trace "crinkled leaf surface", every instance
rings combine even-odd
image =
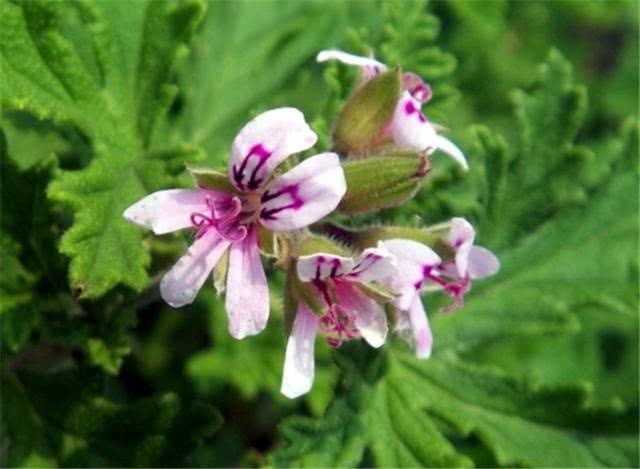
[[[116,463],[123,466],[178,466],[204,436],[216,430],[220,423],[220,417],[212,407],[196,402],[184,404],[177,395],[171,393],[140,400],[130,405],[118,403],[106,396],[100,378],[95,373],[66,371],[53,375],[25,373],[15,376],[3,376],[3,396],[8,400],[2,409],[3,426],[8,429],[11,445],[3,463],[12,466],[110,466]]]
[[[0,66],[3,71],[0,92],[3,105],[11,109],[25,110],[37,115],[75,126],[91,140],[94,157],[86,168],[75,171],[60,171],[49,187],[49,197],[70,205],[76,221],[61,240],[60,249],[71,258],[69,275],[72,287],[83,298],[99,297],[119,282],[139,290],[145,285],[149,257],[141,243],[141,231],[123,221],[121,214],[129,204],[168,183],[164,162],[149,156],[151,138],[155,124],[165,113],[175,94],[175,87],[170,84],[171,73],[202,14],[204,6],[201,2],[98,2],[82,1],[71,4],[55,2],[35,2],[13,3],[4,0],[0,25]]]

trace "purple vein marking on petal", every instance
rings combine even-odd
[[[262,208],[260,213],[260,217],[267,220],[274,220],[278,218],[273,215],[284,210],[290,209],[297,210],[304,205],[304,200],[299,195],[299,185],[289,185],[273,193],[266,191],[261,198],[261,202],[264,203],[284,195],[288,195],[291,201],[288,205],[283,205],[277,208],[270,209]]]
[[[325,260],[323,256],[318,256],[317,259],[316,265],[316,269],[315,280],[319,280],[320,279],[321,271],[322,264],[323,264]]]
[[[242,161],[239,168],[235,165],[232,166],[233,178],[240,189],[244,189],[245,185],[243,181],[245,177],[244,173],[249,160],[252,156],[257,157],[258,161],[253,169],[246,187],[251,190],[257,189],[264,179],[260,178],[257,178],[257,173],[272,154],[260,143],[253,146]]]
[[[423,286],[424,282],[427,278],[431,278],[431,271],[433,268],[433,266],[429,264],[425,264],[422,268],[422,274],[423,278],[419,280],[414,283],[414,286],[416,290],[420,290]]]
[[[425,123],[426,122],[426,118],[422,112],[417,108],[415,107],[414,103],[410,100],[408,100],[405,104],[405,113],[410,116],[411,115],[415,113],[417,114],[417,118],[421,123]]]
[[[357,277],[361,275],[364,271],[368,269],[375,264],[378,260],[382,259],[382,256],[369,252],[363,260],[354,266],[348,276],[353,277]]]
[[[332,269],[331,267],[330,277],[336,277],[337,270],[341,265],[340,259],[334,258],[331,263],[332,263]]]

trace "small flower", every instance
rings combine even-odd
[[[427,316],[420,297],[420,291],[431,273],[441,262],[441,258],[429,247],[416,241],[405,239],[392,239],[379,242],[381,246],[396,257],[398,269],[396,274],[385,279],[383,283],[398,295],[392,302],[397,314],[396,331],[403,335],[411,331],[415,344],[417,358],[429,358],[432,350],[433,339]]]
[[[389,239],[378,244],[396,257],[398,270],[397,274],[382,281],[388,288],[400,295],[392,301],[397,313],[396,329],[401,335],[411,330],[415,341],[416,353],[419,358],[428,358],[431,354],[433,339],[426,314],[420,298],[420,291],[442,290],[454,298],[454,303],[442,311],[452,311],[462,306],[464,294],[471,288],[471,280],[493,275],[499,270],[500,264],[496,256],[484,247],[474,246],[475,231],[470,223],[462,218],[453,218],[450,223],[448,232],[442,241],[445,247],[453,253],[450,259],[443,259],[431,248],[414,240],[404,239]]]
[[[463,218],[456,217],[451,220],[449,230],[446,236],[442,241],[454,254],[453,258],[441,262],[429,275],[428,280],[432,281],[437,289],[441,288],[454,298],[454,303],[442,311],[452,311],[462,306],[464,294],[470,289],[472,280],[487,277],[496,274],[500,267],[499,261],[493,253],[484,247],[473,245],[476,232],[472,225]]]
[[[282,175],[274,176],[274,169],[290,155],[306,150],[315,144],[317,137],[307,124],[302,113],[295,108],[279,108],[261,114],[245,125],[233,142],[229,167],[229,178],[234,188],[227,192],[205,188],[164,190],[150,194],[128,208],[122,216],[129,221],[152,230],[158,235],[186,228],[195,229],[195,240],[187,252],[162,279],[160,289],[163,299],[174,308],[192,303],[203,284],[225,252],[229,250],[229,263],[226,284],[226,305],[230,334],[238,339],[257,334],[264,329],[269,313],[269,295],[265,273],[261,262],[258,241],[258,229],[278,231],[299,229],[317,221],[335,209],[347,189],[338,155],[334,153],[322,153],[307,159]]]
[[[311,389],[314,377],[314,345],[317,331],[324,335],[328,344],[333,347],[339,347],[343,342],[362,337],[373,347],[378,348],[384,344],[388,328],[384,308],[376,301],[365,294],[361,288],[394,274],[396,270],[394,257],[383,248],[368,248],[355,262],[350,258],[329,254],[317,254],[300,257],[297,264],[297,271],[299,279],[310,284],[315,294],[321,299],[323,315],[317,316],[302,302],[298,304],[293,326],[289,336],[286,349],[281,391],[287,397],[294,398],[306,393]]]
[[[462,166],[464,170],[468,170],[468,165],[463,153],[454,143],[437,133],[438,125],[430,123],[421,110],[422,104],[427,102],[431,99],[432,93],[430,87],[417,75],[411,72],[407,72],[402,75],[402,84],[403,90],[395,108],[392,119],[384,130],[401,150],[409,150],[423,152],[429,155],[439,149],[443,151],[450,156]],[[323,50],[317,56],[317,61],[337,60],[343,63],[360,67],[361,71],[361,85],[365,83],[386,70],[387,66],[372,58],[362,57],[336,50]]]

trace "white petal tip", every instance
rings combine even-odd
[[[281,389],[281,394],[290,399],[294,399],[307,394],[310,390],[312,386],[303,386],[299,387],[295,386],[285,386],[283,382]]]
[[[256,325],[249,328],[241,329],[236,330],[229,327],[229,333],[234,339],[241,340],[245,338],[257,335],[261,333],[266,327],[266,323],[261,325]]]

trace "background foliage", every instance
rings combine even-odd
[[[1,269],[2,411],[0,453],[2,466],[533,466],[633,466],[638,464],[638,2],[619,1],[293,2],[112,1],[28,2],[0,0]],[[278,394],[284,343],[280,305],[281,273],[271,269],[274,314],[262,335],[239,342],[228,337],[222,302],[206,287],[193,305],[176,312],[159,299],[157,281],[188,243],[188,236],[153,237],[125,223],[120,215],[129,204],[154,189],[190,184],[182,169],[186,161],[224,168],[230,141],[252,114],[273,106],[292,105],[303,109],[321,135],[320,148],[329,148],[329,127],[356,74],[338,64],[315,65],[316,51],[333,46],[363,54],[372,48],[380,59],[420,74],[433,86],[435,98],[425,109],[429,118],[446,126],[470,159],[471,172],[464,174],[439,155],[420,195],[403,207],[344,221],[358,225],[378,220],[433,224],[458,214],[478,225],[480,242],[498,253],[504,267],[496,278],[476,283],[462,310],[452,315],[431,314],[435,340],[434,358],[418,362],[397,338],[379,352],[354,342],[333,353],[319,342],[316,383],[308,397],[292,402]],[[424,299],[431,313],[441,304],[435,296]]]

